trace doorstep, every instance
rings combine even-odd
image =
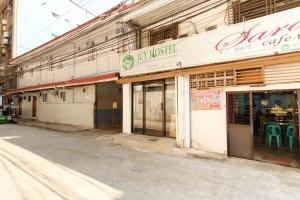
[[[226,157],[228,156],[219,154],[211,153],[190,148],[181,148],[177,147],[176,140],[176,139],[151,136],[142,135],[128,134],[120,133],[122,134],[117,134],[113,135],[113,142],[116,144],[124,145],[129,147],[135,150],[145,152],[155,152],[164,154],[169,155],[182,156],[186,156],[200,158],[211,159],[224,160],[228,158]]]

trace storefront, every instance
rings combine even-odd
[[[159,136],[176,137],[178,146],[230,156],[267,161],[283,164],[297,166],[299,154],[298,95],[300,76],[300,38],[298,33],[300,28],[300,22],[296,14],[300,9],[296,8],[288,11],[275,14],[253,20],[185,38],[171,41],[158,45],[137,50],[121,56],[121,78],[119,82],[123,84],[124,97],[123,126],[123,132]],[[174,136],[169,133],[170,128],[175,132]],[[174,80],[175,84],[171,84]]]
[[[299,146],[300,142],[299,137],[299,114],[298,110],[299,102],[298,97],[299,93],[297,89],[278,90],[247,91],[241,92],[227,92],[227,99],[228,145],[229,156],[231,156],[258,160],[282,164],[291,166],[300,167],[300,159]]]

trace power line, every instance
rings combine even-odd
[[[59,22],[60,18],[61,19],[69,13],[70,13],[72,9],[67,10],[65,13],[63,13],[59,19],[52,22],[48,24],[41,30],[36,34],[29,39],[22,43],[23,44],[20,44],[24,46],[25,43],[28,43],[34,40],[35,39],[47,30],[54,25]],[[81,2],[85,1],[83,0],[79,1]]]
[[[76,3],[72,0],[67,0],[76,6],[83,10],[87,13],[88,13],[93,16],[95,17],[97,16],[88,10],[84,8],[78,4]]]
[[[91,49],[93,49],[94,47],[96,51],[98,51],[112,47],[112,49],[110,49],[101,53],[97,54],[98,55],[99,55],[116,50],[118,47],[116,48],[117,44],[118,46],[118,41],[114,41],[121,37],[126,36],[129,34],[134,32],[135,31],[131,31],[112,38],[108,41],[102,42],[91,47],[82,50],[75,53],[74,52],[70,54],[60,58],[57,60],[50,62],[52,63],[43,64],[27,70],[23,70],[22,72],[17,72],[23,74],[30,70],[39,69],[37,70],[48,69],[52,67],[53,65],[76,58],[75,56],[79,57],[85,55],[89,54]],[[216,4],[212,7],[205,10],[198,9],[201,10],[200,14],[201,14],[219,6],[227,2],[228,1],[218,1],[219,4],[216,5]],[[185,15],[189,17],[187,17],[178,21],[180,22],[184,21],[197,15],[199,15],[199,13],[189,16],[190,14],[196,12],[194,11]],[[128,40],[128,41],[132,40],[129,42],[125,45],[135,44],[136,40],[131,38],[134,38],[134,36],[131,36]],[[160,24],[155,27],[163,26]],[[182,16],[180,16],[176,19],[182,18]],[[165,22],[164,24],[170,23],[170,20],[169,22]],[[95,47],[100,46],[99,48],[95,48]],[[143,32],[150,30],[148,29]],[[175,20],[173,18],[171,21]],[[50,67],[46,67],[49,66],[51,66]],[[92,31],[95,29],[91,30]],[[77,64],[80,62],[76,63]]]

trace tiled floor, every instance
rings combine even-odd
[[[273,144],[271,148],[266,144],[263,143],[261,136],[254,136],[254,159],[257,160],[274,163],[284,165],[300,168],[300,150],[295,147],[293,149],[289,149],[287,146],[282,146],[284,147],[277,148],[275,144]]]

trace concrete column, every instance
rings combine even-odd
[[[130,134],[131,134],[132,128],[132,108],[132,87],[131,83],[127,84],[123,84],[123,133]]]
[[[190,95],[189,76],[178,76],[177,78],[176,76],[177,102],[177,135],[176,137],[178,146],[184,148],[190,148],[191,146],[191,122]]]

